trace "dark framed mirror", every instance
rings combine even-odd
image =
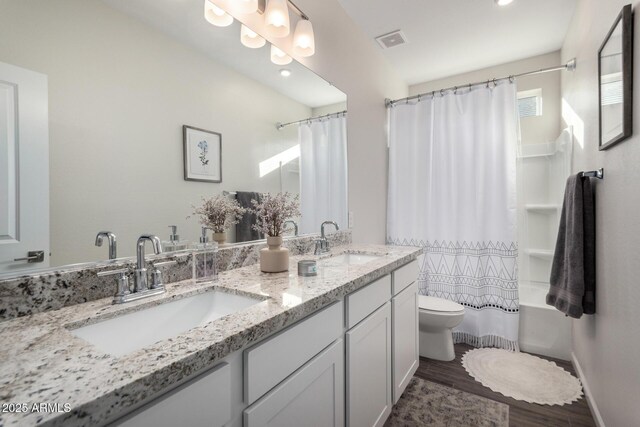
[[[630,137],[632,133],[632,105],[633,59],[633,14],[631,5],[626,5],[619,14],[598,52],[599,116],[599,150],[605,150]]]

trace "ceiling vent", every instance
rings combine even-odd
[[[386,49],[398,46],[407,43],[406,37],[401,30],[397,30],[377,37],[375,39],[380,46],[384,49]]]

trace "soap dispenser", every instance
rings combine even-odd
[[[177,235],[178,230],[176,225],[171,225],[167,226],[171,229],[171,233],[169,237],[169,241],[162,242],[163,248],[165,252],[171,252],[183,250],[188,249],[189,242],[185,240],[181,241],[178,234]]]
[[[200,244],[194,245],[195,249],[193,253],[193,279],[197,282],[206,282],[215,281],[217,278],[217,266],[218,244],[217,242],[210,242],[207,233],[208,227],[202,227],[201,232]]]

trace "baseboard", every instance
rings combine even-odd
[[[598,427],[605,427],[605,425],[592,394],[581,367],[574,353],[571,351],[571,361],[574,368],[582,384],[586,400],[590,409],[595,422]]]

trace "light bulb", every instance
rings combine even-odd
[[[245,46],[251,48],[260,48],[266,44],[266,40],[262,37],[243,24],[241,27],[241,43]]]
[[[314,55],[315,51],[315,45],[313,28],[311,22],[305,19],[301,19],[297,23],[293,39],[293,50],[295,54],[304,57],[308,57]]]
[[[286,65],[292,62],[292,58],[284,52],[275,46],[271,44],[271,60],[274,64],[279,65]]]
[[[231,25],[233,22],[233,17],[225,12],[224,10],[213,4],[209,0],[205,0],[204,7],[204,15],[206,20],[210,23],[215,26],[224,27]]]
[[[267,30],[271,36],[280,38],[288,36],[290,32],[290,24],[287,0],[268,0],[268,1],[264,15],[264,20]]]
[[[242,14],[249,14],[257,12],[258,8],[258,0],[233,0],[233,6],[234,10]]]
[[[495,0],[495,3],[499,6],[505,6],[513,2],[513,0]]]

